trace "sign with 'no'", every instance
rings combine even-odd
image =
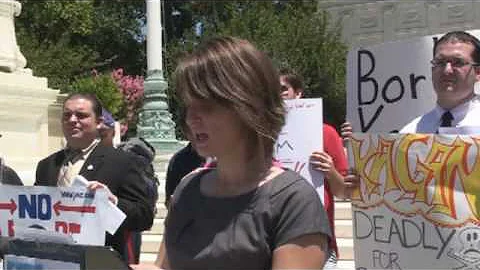
[[[0,186],[0,236],[14,237],[23,230],[29,228],[34,228],[57,232],[70,235],[76,243],[86,245],[105,245],[105,232],[114,233],[122,223],[125,216],[112,216],[112,213],[118,213],[118,209],[108,201],[107,193],[103,190],[98,190],[94,192],[88,190],[84,187],[59,188],[55,187],[30,187],[4,185]]]

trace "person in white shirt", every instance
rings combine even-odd
[[[480,41],[476,38],[468,33],[461,31],[454,31],[446,34],[439,39],[435,44],[433,49],[432,72],[433,87],[437,97],[437,104],[435,108],[429,112],[413,120],[400,130],[400,133],[438,133],[440,127],[480,127],[480,97],[474,93],[474,85],[480,78]]]

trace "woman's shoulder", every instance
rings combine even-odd
[[[194,170],[188,174],[186,175],[181,179],[172,196],[172,202],[176,202],[183,194],[187,193],[196,192],[200,192],[200,188],[199,186],[200,180],[202,176],[211,171],[215,169],[213,168],[205,168],[201,167]],[[188,194],[184,197],[187,197],[191,198],[193,197]]]
[[[287,170],[277,177],[272,183],[270,198],[270,212],[273,220],[274,236],[274,247],[280,246],[294,239],[303,235],[321,233],[319,234],[330,235],[330,229],[328,223],[328,218],[315,188],[301,176],[297,173],[289,170]]]
[[[293,171],[288,169],[284,169],[284,171],[271,180],[270,186],[270,197],[274,197],[296,193],[310,193],[313,189],[313,187],[299,174]]]

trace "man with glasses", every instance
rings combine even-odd
[[[480,78],[480,41],[476,38],[468,33],[461,31],[454,31],[446,34],[439,39],[435,44],[433,50],[433,60],[431,61],[433,86],[437,96],[437,104],[435,108],[429,112],[415,119],[400,130],[400,133],[438,133],[440,127],[480,127],[480,97],[474,93],[474,85]]]

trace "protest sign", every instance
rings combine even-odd
[[[357,269],[477,269],[480,265],[480,202],[480,137],[476,135],[391,134],[366,134],[354,133],[352,140],[350,152],[361,180],[359,189],[354,192],[352,198],[352,207],[354,230],[355,264]]]
[[[356,132],[386,132],[397,131],[415,118],[431,110],[435,105],[436,99],[431,80],[431,66],[430,61],[433,57],[433,49],[434,41],[443,35],[439,34],[395,42],[391,42],[350,50],[347,57],[347,118]],[[480,30],[468,31],[479,38]]]
[[[112,234],[116,231],[123,221],[126,215],[115,215],[119,210],[109,202],[105,190],[90,191],[85,187],[34,187],[2,185],[0,189],[0,236],[15,237],[28,228],[37,228],[71,235],[75,243],[87,245],[104,245],[106,231]]]
[[[275,155],[282,165],[302,175],[316,190],[323,203],[324,191],[323,174],[310,167],[309,158],[312,152],[323,150],[323,143],[322,103],[322,99],[294,99],[285,101],[287,112],[286,123],[282,129],[275,145]]]

